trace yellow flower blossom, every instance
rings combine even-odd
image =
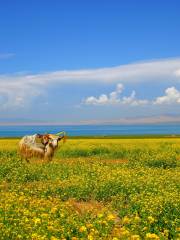
[[[147,233],[146,235],[146,239],[149,240],[147,239],[158,240],[161,239],[154,233]]]
[[[137,224],[138,223],[142,220],[141,219],[137,214],[134,218],[134,220]]]
[[[148,220],[151,224],[155,222],[155,220],[151,215],[150,217],[149,215]]]
[[[99,217],[97,218],[102,218],[103,216],[102,212],[101,214],[100,212],[97,216]]]
[[[56,213],[57,209],[57,207],[53,207],[51,210],[51,213]]]
[[[89,234],[88,236],[88,240],[94,240],[94,237],[93,236]]]
[[[81,226],[79,230],[79,232],[84,232],[88,229],[84,226]]]
[[[111,221],[115,220],[116,217],[112,214],[110,214],[107,216],[107,220]]]
[[[123,237],[124,236],[125,238],[125,236],[129,236],[130,233],[129,230],[123,228],[121,233]]]
[[[164,232],[163,232],[165,236],[168,236],[169,234],[169,230],[165,229],[164,228]]]
[[[53,240],[57,240],[59,239],[53,236],[52,235],[50,239]]]
[[[26,217],[24,220],[26,223],[29,222],[29,219]]]
[[[132,240],[140,240],[140,236],[138,235],[133,235],[129,238]]]
[[[35,218],[34,221],[35,224],[40,224],[41,223],[41,219],[39,218]]]
[[[129,224],[130,223],[130,219],[126,216],[125,216],[122,221],[123,224]]]
[[[92,228],[93,226],[93,224],[89,223],[87,223],[86,226],[88,228]]]

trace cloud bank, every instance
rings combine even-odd
[[[124,105],[137,106],[150,104],[153,105],[180,104],[180,91],[179,91],[174,87],[167,88],[165,91],[165,95],[163,96],[157,97],[155,100],[151,101],[147,99],[140,99],[136,98],[136,92],[133,90],[130,96],[127,96],[121,97],[121,93],[123,92],[124,87],[123,85],[119,83],[116,87],[116,90],[107,95],[108,94],[102,94],[98,97],[91,96],[82,101],[83,104],[90,105],[115,105],[119,104],[120,105]]]
[[[103,83],[128,83],[157,82],[180,82],[180,58],[175,59],[168,59],[145,62],[134,63],[115,67],[108,68],[92,69],[87,70],[65,71],[58,71],[42,73],[32,74],[10,74],[0,75],[0,103],[1,109],[4,108],[4,109],[13,107],[21,107],[31,103],[32,99],[42,94],[47,91],[49,86],[54,85],[77,83],[77,84],[96,83],[96,82]],[[106,99],[107,96],[102,96],[95,100],[104,102],[105,101],[117,101],[117,90],[113,93]],[[144,103],[136,99],[135,92],[132,92],[131,96],[124,98],[123,102],[128,102],[132,104],[137,104]]]
[[[103,94],[96,98],[97,97],[91,96],[86,98],[83,102],[84,104],[89,105],[110,105],[125,104],[133,106],[144,105],[149,103],[149,101],[147,100],[141,100],[136,98],[136,92],[133,90],[130,96],[127,97],[127,96],[122,97],[120,96],[123,91],[124,87],[120,82],[116,87],[115,91],[111,92],[109,95]]]

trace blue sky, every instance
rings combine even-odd
[[[179,14],[180,4],[179,0],[153,0],[149,1],[137,0],[106,0],[76,1],[70,0],[62,1],[54,0],[40,1],[7,0],[0,3],[0,113],[1,121],[8,119],[15,121],[41,121],[65,123],[73,123],[117,121],[122,118],[148,117],[162,115],[180,116],[180,30],[180,19]]]

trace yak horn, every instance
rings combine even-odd
[[[58,136],[63,134],[65,137],[66,133],[65,131],[61,131],[63,132],[59,132],[54,135],[57,135]]]
[[[63,143],[65,143],[67,138],[66,132],[64,131],[60,132],[59,132],[54,135],[59,136],[63,134],[64,135],[60,137],[63,138]]]

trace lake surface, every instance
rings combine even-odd
[[[43,134],[44,133],[56,133],[62,131],[66,131],[69,136],[93,136],[123,135],[133,135],[156,134],[162,134],[173,135],[180,134],[180,124],[147,124],[145,125],[90,125],[68,126],[33,126],[0,126],[0,137],[19,137],[32,134],[39,133]]]

